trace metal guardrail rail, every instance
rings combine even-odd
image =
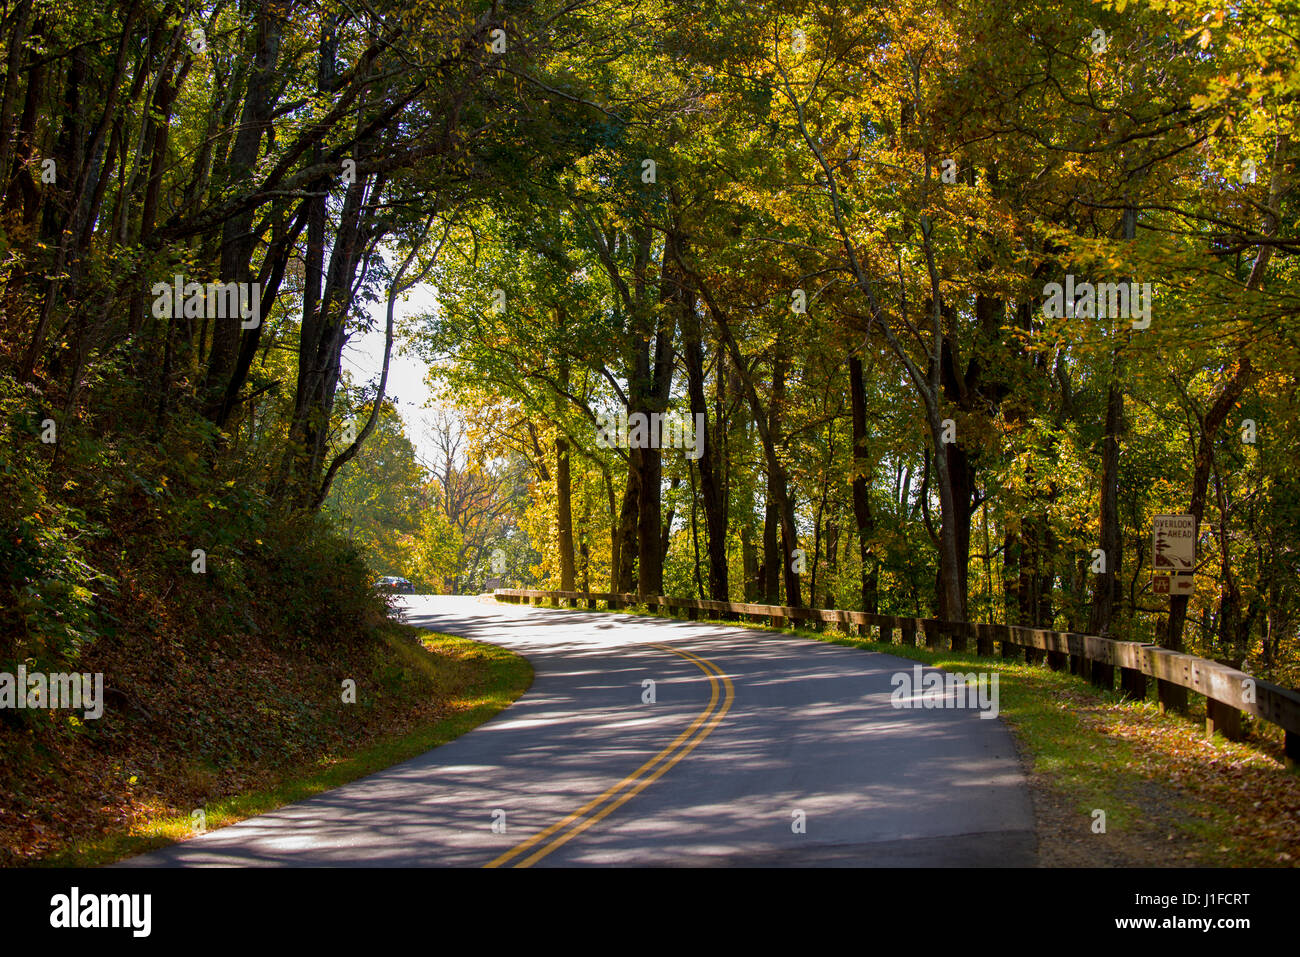
[[[879,628],[879,641],[892,644],[895,631],[900,632],[902,645],[915,645],[918,633],[924,636],[926,646],[935,650],[945,638],[953,650],[965,650],[973,637],[979,654],[992,656],[999,645],[1005,657],[1015,647],[1047,652],[1053,667],[1062,667],[1066,655],[1089,663],[1086,670],[1094,684],[1114,689],[1114,669],[1119,669],[1121,690],[1136,698],[1145,698],[1147,677],[1202,694],[1207,700],[1207,735],[1217,732],[1232,740],[1240,737],[1242,712],[1283,728],[1285,765],[1300,766],[1300,692],[1262,680],[1227,665],[1150,644],[1090,635],[1026,627],[894,616],[852,611],[614,593],[519,589],[495,589],[494,597],[509,602],[527,601],[538,604],[548,600],[558,607],[565,602],[594,609],[601,603],[611,609],[641,605],[656,609],[684,610],[691,621],[702,617],[729,620],[763,618],[780,628],[788,622],[811,622],[819,630],[827,624],[843,625],[847,633],[869,638],[869,629]]]

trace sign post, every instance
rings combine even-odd
[[[1153,517],[1152,590],[1155,595],[1170,595],[1171,609],[1174,596],[1190,596],[1194,590],[1194,577],[1196,541],[1196,520],[1193,515],[1157,515]],[[1186,690],[1160,678],[1157,683],[1158,699],[1162,713],[1168,709],[1185,713],[1187,705]]]

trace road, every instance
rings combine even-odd
[[[267,865],[280,866],[1022,866],[1036,863],[1033,812],[1010,734],[1003,724],[964,708],[894,708],[891,675],[913,671],[914,661],[724,624],[694,623],[627,615],[489,604],[462,597],[416,596],[405,599],[411,624],[502,645],[527,657],[536,669],[535,683],[521,699],[485,725],[422,756],[309,799],[128,861],[125,866]]]

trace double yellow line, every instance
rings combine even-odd
[[[686,651],[662,644],[651,644],[656,648],[673,653],[694,663],[709,678],[711,694],[707,707],[669,745],[631,774],[566,817],[522,842],[484,866],[491,868],[505,866],[514,859],[538,846],[542,846],[511,866],[529,867],[590,827],[632,798],[693,750],[720,722],[729,710],[734,699],[734,685],[715,663]],[[719,709],[720,680],[726,698]]]

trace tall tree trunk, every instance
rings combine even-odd
[[[616,554],[618,563],[617,592],[630,593],[636,589],[636,575],[638,555],[638,509],[640,498],[640,486],[642,474],[641,459],[642,449],[629,447],[625,489],[622,499],[616,536]]]
[[[1256,612],[1244,613],[1243,598],[1234,573],[1230,545],[1230,538],[1227,532],[1229,513],[1228,493],[1217,465],[1214,472],[1217,505],[1219,514],[1218,533],[1220,568],[1220,580],[1218,618],[1218,654],[1214,657],[1238,669],[1250,649],[1250,626]]]
[[[609,572],[609,590],[616,593],[621,591],[621,554],[622,540],[620,522],[621,515],[612,475],[609,470],[604,470],[603,477],[605,484],[608,507],[611,553]]]
[[[678,264],[678,232],[671,228],[665,235],[665,246],[660,266],[658,314],[654,338],[653,366],[637,370],[648,388],[646,407],[648,412],[663,414],[667,410],[675,364],[673,342],[678,313],[684,311],[684,284]],[[662,483],[662,451],[653,446],[643,450],[638,523],[640,570],[637,593],[643,596],[663,594],[663,547],[661,513]],[[639,350],[638,358],[647,354]],[[694,309],[693,297],[689,307]]]
[[[835,584],[838,570],[840,529],[837,521],[831,520],[826,523],[826,571],[824,588],[823,607],[830,608],[837,607]]]
[[[953,509],[953,532],[955,539],[955,573],[957,585],[957,592],[960,603],[955,616],[957,620],[968,620],[970,538],[975,508],[974,466],[967,449],[959,443],[951,443],[946,446],[946,456],[952,491]]]
[[[1122,541],[1118,503],[1119,467],[1119,436],[1123,426],[1123,394],[1117,367],[1108,387],[1102,458],[1100,525],[1100,547],[1104,557],[1105,571],[1094,576],[1094,592],[1088,630],[1094,634],[1106,634],[1110,632],[1116,605],[1121,598],[1122,586],[1120,577]]]
[[[704,507],[709,567],[709,598],[725,602],[729,590],[726,546],[727,530],[727,514],[718,483],[715,469],[714,430],[710,425],[705,393],[703,344],[694,291],[687,288],[681,309],[683,348],[692,421],[701,423],[701,433],[696,437],[702,452],[696,463],[699,472],[701,501]]]
[[[575,587],[575,556],[571,507],[570,449],[568,439],[562,434],[558,434],[555,443],[556,452],[557,546],[559,553],[561,576],[561,590],[572,591]],[[568,393],[570,382],[570,366],[567,358],[561,357],[558,371],[559,383],[562,391]],[[566,315],[562,308],[557,314],[557,328],[563,333]]]
[[[640,479],[638,505],[638,549],[639,555],[638,596],[662,595],[661,512],[662,458],[660,450],[655,448],[642,449],[642,473]]]
[[[860,571],[861,607],[866,612],[874,614],[878,612],[878,564],[873,553],[872,542],[875,532],[875,520],[871,507],[869,490],[874,467],[867,444],[866,409],[865,390],[862,361],[857,355],[851,355],[849,359],[849,381],[852,415],[854,473],[852,483],[852,498],[857,531]]]
[[[568,440],[561,436],[556,441],[557,543],[559,553],[561,576],[561,590],[573,591],[575,586],[575,572],[574,549],[571,509],[571,499],[570,456]]]
[[[784,399],[784,368],[787,358],[780,355],[776,358],[772,394],[771,409],[765,413],[752,377],[749,373],[731,330],[729,321],[696,273],[688,273],[707,304],[732,360],[732,365],[741,381],[762,443],[768,475],[769,507],[774,508],[780,524],[782,553],[787,604],[797,606],[802,604],[799,577],[792,567],[793,552],[797,547],[797,534],[792,503],[787,493],[787,475],[777,453],[780,430],[780,406]],[[772,573],[769,561],[767,572],[769,581]]]
[[[778,352],[774,365],[772,396],[768,414],[768,442],[770,453],[766,448],[770,476],[769,489],[780,525],[781,535],[781,554],[786,604],[797,606],[802,605],[800,575],[796,570],[794,553],[798,546],[794,520],[793,504],[789,496],[787,475],[776,454],[776,449],[781,440],[784,404],[786,399],[786,374],[789,358],[782,343],[778,343]]]
[[[257,27],[253,36],[253,62],[240,123],[227,165],[229,178],[234,182],[244,182],[253,175],[264,134],[271,127],[272,82],[276,74],[281,34],[281,18],[272,0],[260,0],[257,12]],[[242,325],[237,317],[215,320],[213,330],[213,339],[203,391],[206,415],[214,420],[220,413],[229,380],[236,366]],[[220,267],[221,282],[250,283],[250,264],[256,240],[252,228],[256,210],[251,207],[229,218],[223,225]]]
[[[753,527],[747,523],[741,530],[742,538],[742,560],[744,584],[744,602],[758,602],[760,598],[760,590],[762,586],[761,571],[758,559],[758,546],[753,540]]]
[[[763,534],[763,560],[761,568],[762,573],[763,601],[770,604],[779,604],[781,599],[781,561],[779,547],[779,515],[772,486],[772,476],[769,475],[766,489]]]

